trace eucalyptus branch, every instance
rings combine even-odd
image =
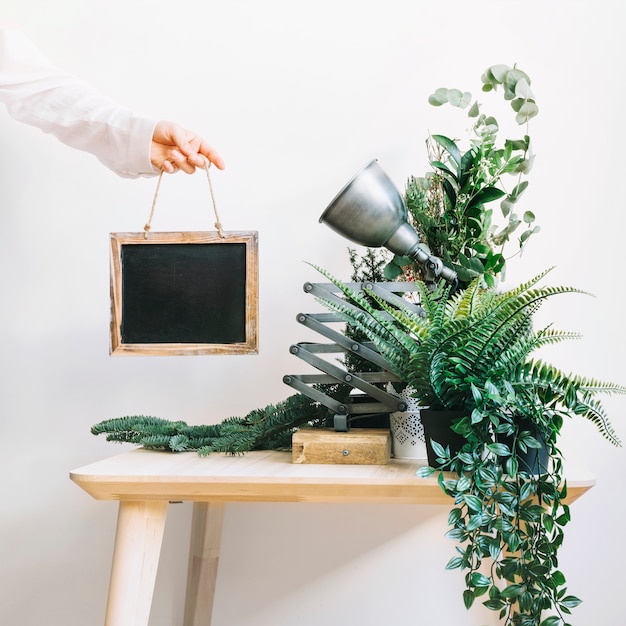
[[[469,149],[463,152],[458,141],[442,135],[429,134],[426,142],[427,154],[432,170],[422,178],[411,177],[408,182],[405,197],[410,220],[429,250],[457,272],[462,288],[477,276],[492,287],[504,273],[507,261],[515,256],[504,253],[512,236],[522,225],[526,226],[518,239],[520,251],[531,237],[539,231],[533,212],[527,211],[520,217],[512,210],[529,184],[526,177],[533,165],[528,123],[539,111],[530,88],[530,77],[515,66],[495,65],[486,70],[481,77],[483,92],[502,90],[505,100],[510,102],[517,123],[527,131],[522,139],[506,140],[498,146],[499,123],[495,117],[482,113],[478,100],[472,101],[472,93],[455,89],[439,88],[429,98],[430,105],[439,106],[446,104],[462,109],[468,108],[467,116],[474,120],[469,137]],[[395,256],[385,268],[386,279],[391,280],[404,273],[421,276],[421,267],[406,257]],[[498,226],[493,216],[493,202],[500,199],[501,216],[505,222]],[[508,191],[503,178],[510,173],[516,182]]]

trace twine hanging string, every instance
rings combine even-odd
[[[226,238],[223,232],[222,228],[222,224],[219,217],[216,204],[215,199],[212,183],[209,170],[211,163],[205,156],[205,170],[207,177],[212,203],[214,213],[216,221],[215,221],[214,225],[218,233],[221,238]]]
[[[215,219],[214,225],[218,233],[221,238],[226,238],[222,228],[222,224],[219,217],[216,204],[212,183],[209,170],[211,163],[205,156],[205,165],[204,169],[207,177]],[[147,240],[151,225],[154,214],[161,183],[164,173],[162,169],[159,175],[155,192],[153,199],[149,218],[144,227],[144,236]]]

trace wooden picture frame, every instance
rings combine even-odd
[[[213,232],[111,233],[110,240],[111,315],[110,355],[177,356],[225,354],[258,354],[258,236],[256,231],[232,231],[221,233]]]

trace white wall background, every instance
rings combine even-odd
[[[479,91],[479,76],[489,64],[516,63],[530,74],[541,111],[531,127],[537,158],[524,206],[535,211],[543,228],[522,262],[512,262],[509,283],[556,264],[552,279],[591,290],[598,298],[555,303],[544,313],[563,327],[584,332],[585,340],[560,347],[553,357],[564,369],[624,382],[624,338],[620,296],[623,265],[624,44],[620,0],[508,1],[317,0],[313,2],[214,0],[0,0],[0,15],[17,23],[58,63],[124,103],[147,114],[173,119],[203,134],[223,153],[228,170],[212,175],[224,228],[260,231],[260,355],[243,357],[113,358],[108,356],[109,309],[108,232],[141,230],[149,212],[155,180],[121,180],[93,159],[9,118],[2,108],[0,154],[1,378],[0,624],[19,626],[88,626],[102,623],[115,525],[116,504],[93,501],[68,480],[68,470],[124,450],[88,433],[93,422],[129,414],[149,414],[196,423],[216,422],[288,396],[281,376],[300,371],[301,364],[287,353],[290,343],[304,339],[294,315],[313,306],[300,285],[317,277],[303,261],[315,262],[348,277],[347,243],[316,221],[327,203],[356,170],[374,156],[401,189],[408,176],[425,172],[424,138],[429,131],[464,137],[465,114],[428,107],[427,96],[440,85]],[[455,547],[445,538],[447,511],[438,507],[244,504],[228,507],[213,626],[415,623],[437,626],[495,624],[494,615],[463,609],[461,574],[442,570]],[[561,561],[571,592],[584,598],[571,622],[617,624],[623,612],[623,579],[616,573],[622,556],[615,539],[623,535],[618,496],[626,461],[623,450],[611,448],[586,422],[567,425],[563,446],[568,457],[584,462],[597,478],[597,486],[575,505]],[[170,511],[151,626],[180,625],[190,509],[181,504]],[[206,178],[181,174],[165,179],[153,226],[155,230],[212,229]],[[626,439],[623,397],[605,402],[620,434]],[[503,119],[509,111],[499,97],[482,99]]]

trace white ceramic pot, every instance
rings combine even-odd
[[[392,439],[392,454],[395,459],[426,459],[427,455],[424,432],[420,416],[420,409],[417,399],[412,397],[413,390],[408,385],[401,393],[396,393],[389,384],[388,391],[398,396],[406,402],[408,409],[402,412],[398,411],[390,413],[390,427]]]

